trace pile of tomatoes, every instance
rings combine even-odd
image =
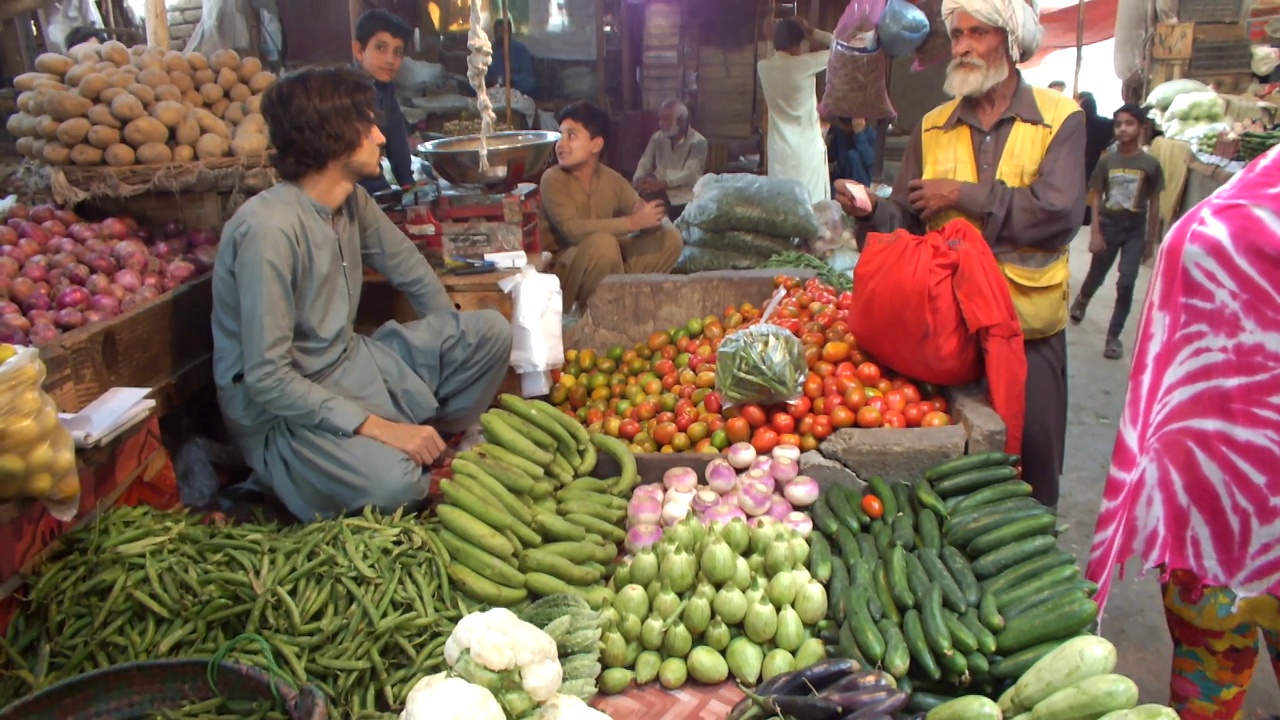
[[[809,369],[799,397],[784,405],[763,407],[755,404],[725,407],[715,388],[716,352],[725,334],[760,321],[762,310],[749,303],[688,322],[685,327],[655,333],[631,349],[615,346],[602,355],[593,350],[567,350],[565,367],[555,373],[549,400],[590,428],[628,441],[635,452],[719,452],[735,442],[750,442],[760,453],[770,452],[777,444],[792,444],[809,451],[837,429],[937,427],[951,424],[947,403],[936,387],[886,372],[862,351],[848,329],[852,293],[839,293],[821,281],[778,276],[774,284],[786,293],[769,321],[787,329],[801,339]]]

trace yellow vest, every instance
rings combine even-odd
[[[1067,250],[1056,252],[1027,248],[996,255],[1007,282],[1026,340],[1044,338],[1060,332],[1067,324],[1070,274]],[[1045,123],[1035,124],[1016,119],[996,171],[996,178],[1011,188],[1028,187],[1040,176],[1041,164],[1050,143],[1065,120],[1080,108],[1071,98],[1051,90],[1031,88]],[[929,112],[922,121],[923,179],[951,179],[975,184],[979,178],[970,126],[959,121],[949,130],[945,124],[959,106],[959,100],[953,100]],[[963,218],[982,230],[982,220],[949,210],[932,218],[928,226],[934,231],[950,220]]]

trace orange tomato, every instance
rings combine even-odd
[[[842,406],[834,407],[830,412],[830,422],[833,428],[848,428],[854,425],[856,418],[855,412],[850,408]],[[815,436],[817,432],[815,428]]]
[[[798,447],[801,445],[801,436],[794,433],[780,433],[778,436],[778,445],[792,445]]]
[[[807,367],[813,367],[815,363],[821,360],[822,349],[815,345],[806,345],[804,348],[804,355]]]
[[[951,424],[951,419],[945,412],[939,411],[933,411],[928,413],[922,418],[921,427],[943,427]]]
[[[815,373],[811,372],[806,376],[804,383],[804,396],[815,400],[823,396],[823,379]]]
[[[818,449],[820,442],[813,434],[805,434],[800,437],[799,447],[802,452],[806,452]]]
[[[878,365],[870,362],[863,362],[855,369],[855,376],[865,385],[875,386],[881,378],[881,371]]]
[[[693,448],[693,451],[697,453],[714,454],[718,452],[712,443],[711,438],[704,438],[696,443]]]
[[[801,338],[802,343],[807,346],[815,346],[823,349],[823,359],[829,362],[834,362],[825,356],[827,355],[824,345],[826,342],[826,337],[820,332],[805,332]]]
[[[778,433],[768,428],[760,428],[753,436],[750,442],[759,454],[770,453],[779,443]]]
[[[847,342],[839,341],[829,342],[823,347],[822,356],[823,360],[831,363],[840,363],[844,361],[849,357],[851,350],[850,346]]]
[[[852,387],[847,390],[843,396],[845,405],[854,411],[860,410],[867,402],[868,398],[865,390],[861,387]]]
[[[862,508],[866,515],[872,519],[878,519],[882,517],[884,512],[883,504],[877,496],[868,494],[863,497],[861,504]]]
[[[829,377],[833,375],[836,367],[831,363],[824,360],[815,363],[813,370],[816,374],[823,378]]]
[[[764,426],[768,420],[765,411],[758,404],[748,404],[741,407],[740,416],[746,420],[752,428],[758,428]]]
[[[655,428],[652,435],[655,442],[663,446],[671,444],[678,431],[674,422],[661,422]]]
[[[859,427],[868,428],[873,428],[880,427],[884,424],[882,415],[880,410],[870,405],[868,405],[859,410],[856,417],[856,420]]]
[[[651,333],[648,339],[647,348],[652,351],[657,351],[671,344],[672,340],[670,333],[663,331]]]
[[[881,378],[874,386],[883,394],[891,391],[895,389],[891,381],[886,378]]]
[[[728,420],[724,425],[724,429],[728,438],[731,443],[744,442],[748,441],[751,436],[751,426],[745,418],[741,417],[735,417]]]

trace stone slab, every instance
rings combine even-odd
[[[852,488],[860,488],[863,484],[862,480],[851,470],[838,461],[827,458],[818,451],[811,451],[801,454],[799,465],[801,474],[812,477],[824,491],[830,486],[835,485]]]
[[[640,274],[611,276],[601,283],[578,322],[564,332],[565,348],[604,348],[614,345],[630,346],[645,340],[652,332],[684,326],[690,318],[722,313],[727,306],[749,302],[758,306],[767,301],[774,289],[773,278],[781,272],[799,277],[810,277],[813,271],[797,269],[764,269],[736,271],[717,271],[683,275]]]
[[[862,478],[879,476],[891,481],[914,482],[930,467],[965,454],[967,434],[963,426],[954,425],[940,428],[896,429],[845,429],[837,431],[821,444],[820,451],[826,457],[838,461]]]
[[[999,416],[991,406],[984,390],[978,384],[951,390],[951,408],[957,420],[965,429],[968,435],[966,454],[974,454],[991,451],[1004,451],[1007,435],[1006,426]]]

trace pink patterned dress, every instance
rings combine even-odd
[[[1137,555],[1144,567],[1192,571],[1203,584],[1232,591],[1242,598],[1280,594],[1280,149],[1274,149],[1250,164],[1226,185],[1186,214],[1169,232],[1160,250],[1138,332],[1128,391],[1086,574],[1101,587],[1096,600],[1104,606],[1115,566]]]

